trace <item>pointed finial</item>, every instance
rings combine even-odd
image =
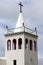
[[[8,26],[6,24],[6,31],[7,35],[9,31],[8,29]]]
[[[23,8],[22,2],[19,3],[20,7],[20,13],[22,13],[22,6]]]
[[[6,24],[6,29],[8,29],[8,26]]]
[[[37,28],[35,26],[36,36],[37,34]]]

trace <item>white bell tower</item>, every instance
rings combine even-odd
[[[8,32],[7,30],[7,34],[5,34],[6,42],[5,43],[5,47],[6,51],[5,52],[7,53],[5,54],[7,58],[6,63],[6,65],[38,65],[38,56],[37,43],[37,39],[38,37],[36,33],[37,33],[36,27],[35,30],[33,30],[29,29],[25,23],[22,13],[22,6],[23,6],[21,2],[20,2],[19,6],[20,4],[20,14],[15,28],[12,34],[12,31],[10,34],[9,30],[11,30],[7,28]]]

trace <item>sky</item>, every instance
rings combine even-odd
[[[19,14],[19,5],[18,4],[20,1],[23,2],[23,13],[24,19],[28,26],[30,28],[35,29],[33,28],[37,27],[38,35],[38,53],[39,65],[43,65],[43,0],[0,0],[0,56],[4,56],[5,54],[5,36],[4,38],[5,31],[4,26],[7,25],[8,25],[9,28],[13,27],[14,28],[16,24]]]

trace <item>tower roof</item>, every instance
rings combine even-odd
[[[24,22],[24,19],[22,14],[21,12],[18,18],[17,23],[15,28],[22,27]]]
[[[18,24],[16,24],[14,32],[19,32],[23,31],[23,24],[26,28],[27,26],[24,20],[22,13],[21,12],[18,18],[17,23]]]
[[[28,26],[27,26],[25,21],[24,20],[22,13],[22,5],[23,7],[22,2],[19,3],[20,7],[20,13],[18,18],[17,23],[15,27],[16,28],[10,29],[9,30],[7,26],[6,29],[7,27],[7,34],[11,32],[12,34],[12,32],[15,33],[21,32],[19,33],[23,32],[27,32],[33,34],[35,34],[36,36],[37,32],[36,27],[35,30],[29,29]]]
[[[16,24],[14,32],[19,32],[23,31],[23,26],[24,26],[28,27],[25,25],[25,23],[22,13],[22,5],[23,7],[22,2],[19,3],[20,7],[20,14],[17,21],[17,24]]]

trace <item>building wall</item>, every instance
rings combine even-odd
[[[17,61],[17,65],[24,65],[24,34],[20,34],[16,36],[16,35],[6,37],[6,42],[7,42],[8,38],[9,39],[12,41],[14,39],[16,39],[17,41],[16,50],[13,50],[7,51],[7,49],[6,50],[6,54],[5,54],[7,58],[7,63],[6,61],[7,65],[13,65],[13,60],[16,60]],[[18,40],[20,38],[22,38],[22,49],[18,49]],[[7,43],[6,44],[5,42],[5,47],[7,48]]]
[[[28,38],[28,42],[31,39],[33,41],[35,40],[37,42],[37,37],[34,36],[32,36],[28,34],[28,35],[27,34],[18,34],[18,35],[7,36],[6,38],[5,46],[6,48],[5,49],[6,49],[6,54],[5,55],[6,55],[7,59],[6,63],[7,65],[13,65],[13,60],[16,60],[17,61],[17,65],[38,65],[38,55],[37,55],[38,54],[37,51],[32,50],[31,52],[29,48],[28,49],[25,49],[25,39]],[[6,43],[9,38],[11,40],[11,43],[13,39],[16,39],[17,40],[16,50],[10,50],[10,51],[7,51],[7,43]],[[18,40],[19,38],[22,38],[22,49],[18,49]],[[29,43],[29,42],[28,43]]]
[[[0,65],[6,65],[6,60],[2,59],[0,59]]]
[[[29,47],[28,49],[25,49],[25,65],[38,65],[38,52],[37,54],[38,50],[36,52],[33,47],[33,50],[30,51]],[[29,41],[32,40],[33,43],[34,39],[37,43],[37,38],[32,36],[26,35],[25,34],[25,38],[28,38],[28,43],[29,45]]]

